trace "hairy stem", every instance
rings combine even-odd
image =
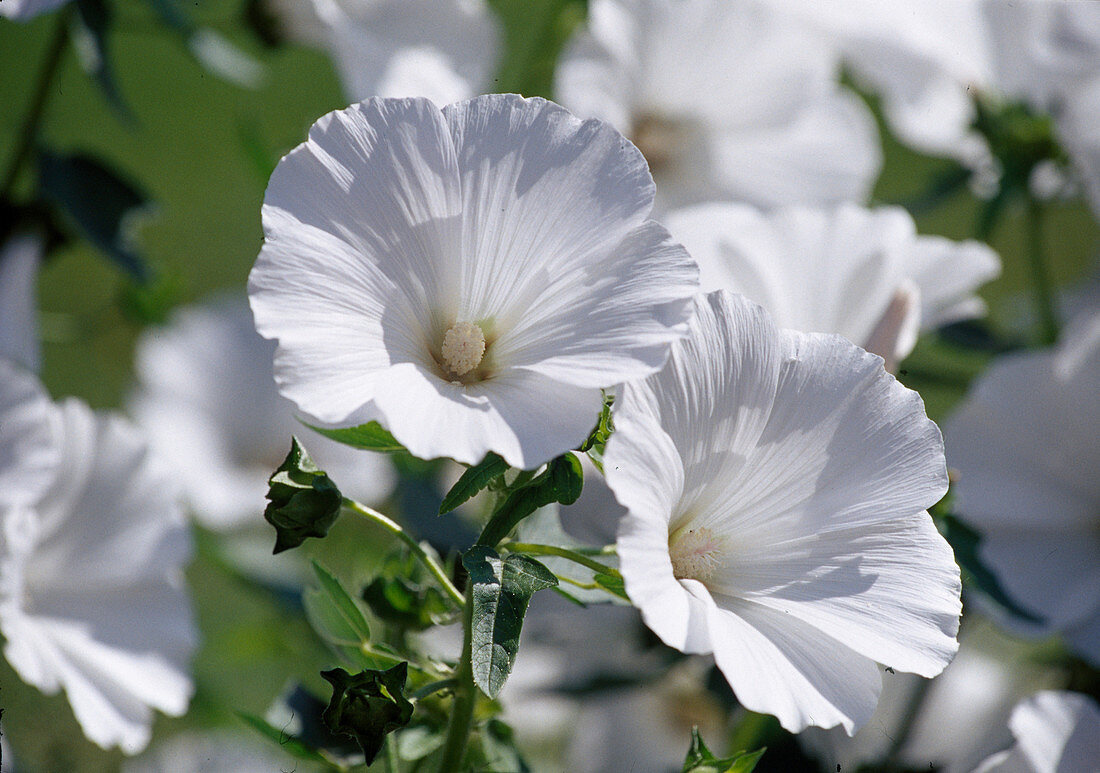
[[[382,526],[400,539],[429,571],[441,586],[450,599],[461,608],[466,603],[463,595],[453,584],[443,569],[420,545],[415,539],[402,529],[400,525],[381,513],[360,503],[345,497],[343,501],[344,507]]]
[[[467,597],[464,604],[463,625],[464,633],[462,653],[454,678],[454,699],[451,711],[451,717],[440,766],[440,773],[456,773],[460,771],[467,747],[477,695],[472,671],[473,583],[467,580]]]

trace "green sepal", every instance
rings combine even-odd
[[[307,427],[324,436],[355,448],[380,452],[401,452],[405,451],[404,447],[385,429],[376,420],[359,426],[344,428],[324,428],[306,424]]]
[[[583,485],[583,471],[579,458],[572,453],[567,453],[552,460],[545,470],[522,487],[512,491],[491,517],[478,540],[479,545],[494,546],[507,536],[522,520],[540,508],[554,502],[568,505],[573,503],[579,498]]]
[[[470,499],[509,469],[509,465],[497,454],[490,452],[481,462],[468,468],[444,497],[439,510],[440,515],[450,512]]]
[[[309,537],[324,537],[340,515],[342,496],[335,484],[313,461],[298,439],[293,437],[291,450],[282,464],[269,479],[268,504],[264,512],[265,519],[276,529],[277,537],[274,549],[275,554],[300,545]]]
[[[513,553],[503,559],[492,549],[486,546],[474,546],[461,558],[472,583],[472,662],[474,682],[489,698],[495,698],[509,676],[517,656],[522,625],[529,601],[536,591],[557,586],[557,579],[551,571],[529,556]]]
[[[339,668],[321,672],[321,676],[333,685],[333,695],[321,718],[332,733],[353,737],[360,746],[368,766],[382,749],[386,735],[409,724],[413,713],[413,706],[404,695],[408,664],[404,661],[385,671],[369,670],[353,675]]]
[[[762,748],[751,752],[741,752],[726,758],[718,758],[706,747],[697,726],[692,728],[692,736],[691,745],[685,759],[681,773],[752,773],[766,749]]]

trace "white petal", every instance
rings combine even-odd
[[[728,197],[767,207],[795,203],[822,203],[863,200],[867,197],[883,163],[875,123],[865,104],[857,96],[838,90],[810,103],[787,124],[754,126],[717,134],[714,139],[714,172]]]
[[[411,363],[393,367],[387,375],[388,390],[377,397],[376,404],[381,419],[414,455],[423,458],[446,456],[467,464],[478,463],[490,449],[501,455],[512,466],[530,469],[583,442],[597,420],[602,402],[601,390],[575,387],[550,380],[540,375],[518,369],[504,373],[481,385],[464,386],[445,381]]]
[[[809,726],[830,727],[841,725],[850,735],[871,717],[882,686],[878,666],[871,660],[858,654],[811,626],[750,602],[723,597],[708,604],[708,616],[716,661],[741,703],[751,710],[775,715],[786,730],[797,733]]]
[[[375,100],[326,115],[311,128],[310,139],[285,157],[272,176],[264,202],[265,245],[249,278],[250,299],[260,334],[279,341],[275,370],[282,392],[307,413],[330,425],[346,421],[371,400],[378,377],[392,362],[426,359],[428,335],[446,329],[435,316],[454,291],[454,259],[459,239],[460,196],[454,148],[439,110],[426,100]]]
[[[40,358],[37,324],[36,285],[39,266],[42,259],[42,242],[37,236],[21,235],[11,238],[0,250],[0,358],[8,358],[33,371],[38,371]]]
[[[1008,722],[1017,740],[1016,746],[987,760],[977,769],[976,773],[1069,773],[1093,769],[1100,756],[1100,711],[1093,700],[1085,695],[1063,691],[1042,691],[1017,706]]]
[[[915,240],[908,254],[909,272],[920,288],[922,327],[929,329],[981,314],[984,310],[984,303],[973,294],[976,288],[1000,275],[1001,264],[997,254],[984,243],[973,241],[956,242],[937,236],[920,236]]]
[[[50,485],[60,458],[60,450],[53,423],[52,406],[43,388],[34,375],[9,360],[0,358],[0,507],[30,504],[37,500]]]

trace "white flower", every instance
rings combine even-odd
[[[41,14],[53,11],[68,2],[70,0],[3,0],[0,4],[0,15],[18,21],[25,21]]]
[[[31,234],[20,234],[11,238],[0,247],[0,358],[8,358],[34,371],[38,371],[40,355],[37,327],[36,300],[36,282],[43,251],[41,238]]]
[[[301,37],[296,27],[304,28],[306,37],[330,50],[350,100],[361,100],[372,96],[395,97],[423,96],[441,105],[469,98],[487,88],[498,57],[498,31],[494,16],[483,0],[295,0],[280,2],[293,24],[290,34]]]
[[[53,407],[33,375],[12,361],[0,357],[0,509],[34,504],[48,490],[61,456],[53,428]]]
[[[0,495],[0,630],[5,638],[4,655],[20,677],[49,695],[63,688],[85,734],[101,747],[118,746],[134,754],[148,743],[154,708],[174,716],[185,712],[193,688],[187,665],[196,642],[188,601],[181,587],[183,566],[189,557],[190,543],[169,470],[159,467],[134,429],[118,417],[96,415],[74,399],[52,406],[31,377],[0,361],[0,405],[6,406],[0,428],[0,450],[25,444],[31,433],[51,435],[34,441],[58,454],[44,494],[31,502],[10,498],[6,485]],[[44,400],[48,411],[36,426],[6,420],[16,398],[21,402],[14,415],[40,414]],[[0,459],[0,479],[8,472],[8,459]]]
[[[949,155],[975,164],[988,154],[970,127],[975,117],[973,91],[988,87],[992,81],[990,43],[981,0],[908,0],[904,3],[885,3],[878,0],[766,0],[770,4],[815,27],[829,45],[835,47],[860,84],[881,96],[883,115],[894,134],[905,143],[924,152]]]
[[[396,479],[392,467],[384,456],[351,448],[316,434],[295,419],[293,405],[279,395],[271,369],[275,345],[257,335],[244,297],[221,297],[201,306],[177,310],[167,328],[147,328],[138,342],[134,361],[140,386],[130,400],[130,410],[162,458],[170,461],[187,500],[202,524],[218,530],[253,524],[266,527],[262,519],[267,480],[289,451],[291,435],[298,435],[311,454],[348,496],[370,504],[379,504],[391,492]]]
[[[788,203],[863,199],[877,175],[882,158],[874,122],[864,103],[837,83],[837,57],[819,36],[757,2],[728,3],[723,0],[637,0],[592,0],[588,24],[567,49],[559,66],[555,94],[573,111],[610,120],[640,147],[650,162],[662,200],[683,204],[717,198],[734,198],[765,206]]]
[[[1043,691],[1020,703],[1013,712],[1008,723],[1017,742],[1013,747],[989,758],[978,767],[975,773],[1082,773],[1095,770],[1100,757],[1100,708],[1086,695],[1064,691]]]
[[[898,761],[909,770],[928,770],[930,765],[944,773],[970,773],[986,757],[1011,743],[1011,735],[1006,724],[1015,703],[1038,690],[1061,683],[1065,676],[1056,668],[1030,660],[1033,647],[997,634],[991,623],[969,615],[960,635],[960,651],[945,671],[929,683],[920,677],[903,673],[884,675],[884,688],[878,708],[865,726],[851,738],[838,728],[824,730],[811,728],[798,736],[799,743],[821,761],[824,770],[834,770],[839,763],[844,771],[857,770],[883,760],[904,733],[904,742],[897,749]]]
[[[940,432],[925,416],[920,398],[883,371],[880,359],[837,337],[776,329],[762,309],[740,297],[719,291],[698,300],[690,338],[675,346],[668,366],[654,377],[623,387],[605,457],[608,484],[629,513],[620,521],[617,545],[627,592],[651,629],[667,644],[688,653],[712,653],[741,703],[751,710],[774,714],[788,731],[842,725],[850,734],[870,717],[882,686],[878,662],[929,677],[942,671],[957,649],[960,577],[950,549],[925,511],[948,490]]]
[[[654,188],[641,154],[605,123],[579,120],[551,102],[494,94],[439,109],[425,99],[373,99],[324,116],[312,127],[309,139],[284,158],[272,176],[262,211],[266,242],[249,279],[249,293],[259,332],[278,341],[274,370],[282,393],[321,423],[346,426],[377,419],[415,455],[475,463],[494,450],[514,466],[532,468],[581,443],[598,418],[602,388],[656,371],[667,359],[670,342],[683,336],[698,268],[660,225],[648,220]]]
[[[764,213],[745,205],[728,203],[703,205],[671,213],[666,220],[670,230],[699,262],[703,290],[726,289],[741,293],[768,309],[779,326],[810,332],[836,333],[882,357],[892,366],[911,352],[920,331],[984,313],[985,305],[973,292],[977,286],[999,275],[1000,260],[987,245],[975,241],[955,242],[939,236],[919,236],[910,215],[898,206],[868,209],[849,203],[830,209],[790,207]]]
[[[958,473],[955,507],[960,517],[981,533],[980,555],[1012,599],[1040,618],[1039,632],[1061,631],[1070,645],[1094,663],[1100,664],[1100,527],[1100,434],[1100,337],[1094,333],[1097,327],[1075,318],[1068,329],[1087,337],[1082,342],[1071,336],[1057,349],[1004,356],[983,375],[945,426],[948,460]],[[1096,323],[1097,309],[1086,309],[1084,320]]]

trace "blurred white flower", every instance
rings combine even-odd
[[[864,199],[879,172],[881,153],[873,117],[859,98],[838,85],[836,55],[817,34],[754,0],[732,4],[723,0],[637,0],[592,0],[587,28],[574,37],[559,66],[555,93],[562,103],[579,114],[607,119],[630,137],[646,155],[665,205],[686,204],[708,199],[733,198],[765,206],[801,202],[823,202]]]
[[[981,533],[980,556],[998,578],[1003,588],[1019,605],[1042,620],[1032,628],[1041,632],[1061,631],[1070,645],[1095,664],[1100,664],[1100,479],[1095,472],[1100,468],[1100,341],[1096,307],[1083,310],[1085,317],[1072,320],[1060,348],[1005,356],[982,375],[945,427],[948,460],[958,474],[955,508],[961,518]]]
[[[37,327],[36,290],[38,272],[43,256],[43,246],[40,237],[30,234],[20,234],[11,238],[0,247],[0,358],[7,358],[34,371],[39,369],[40,351]]]
[[[942,671],[955,653],[960,609],[960,576],[951,551],[925,511],[947,492],[947,479],[939,430],[925,415],[920,398],[883,371],[880,360],[838,337],[776,329],[762,308],[722,291],[699,297],[690,337],[674,347],[668,367],[653,377],[623,387],[605,457],[608,484],[629,513],[620,521],[617,545],[627,592],[650,628],[667,644],[688,653],[711,653],[744,707],[776,716],[787,730],[843,725],[850,734],[870,718],[882,687],[878,662],[929,677]]]
[[[893,748],[899,761],[907,770],[926,770],[930,768],[947,773],[969,773],[986,757],[1012,742],[1006,722],[1016,702],[1039,689],[1056,686],[1064,676],[1055,669],[1029,660],[1029,647],[997,634],[991,623],[969,616],[960,636],[960,651],[945,671],[930,682],[918,676],[906,674],[885,674],[883,693],[877,709],[865,726],[852,737],[837,728],[826,730],[811,728],[799,735],[799,743],[821,761],[823,769],[832,771],[837,764],[848,771],[881,762]]]
[[[488,88],[499,51],[499,32],[494,15],[483,0],[280,0],[274,6],[287,23],[289,35],[329,49],[350,100],[357,101],[373,96],[392,97],[425,96],[440,105],[462,100],[493,89]]]
[[[992,80],[990,42],[980,0],[908,0],[904,3],[885,3],[878,0],[766,0],[817,30],[827,44],[836,48],[860,85],[881,96],[883,116],[896,137],[922,152],[953,156],[973,165],[989,154],[970,126],[976,115],[972,99],[974,90],[988,87]]]
[[[976,769],[975,773],[1085,773],[1096,770],[1100,760],[1100,708],[1086,695],[1064,691],[1043,691],[1020,703],[1012,713],[1009,724],[1016,741],[1014,746],[989,758]]]
[[[289,449],[291,435],[297,435],[315,459],[348,496],[369,504],[379,504],[392,492],[396,475],[388,459],[383,455],[357,450],[320,436],[295,419],[293,405],[278,393],[271,368],[275,345],[257,335],[245,297],[224,296],[203,305],[176,310],[167,328],[147,328],[136,345],[135,363],[139,385],[129,402],[130,412],[149,437],[154,448],[171,466],[196,517],[207,527],[221,530],[250,525],[266,526],[262,518],[268,477],[281,464]]]
[[[1000,259],[987,245],[975,241],[955,242],[942,237],[918,235],[912,217],[901,207],[864,208],[850,203],[831,209],[788,207],[765,213],[745,205],[721,202],[671,212],[666,219],[667,227],[700,264],[700,279],[703,290],[727,289],[743,294],[769,311],[778,326],[810,332],[837,333],[885,359],[890,369],[913,350],[919,331],[985,313],[985,305],[973,290],[1000,274]]]
[[[1,0],[0,5],[0,15],[9,18],[19,21],[25,21],[44,13],[50,12],[65,4],[70,0]]]
[[[515,467],[532,468],[581,443],[598,418],[603,388],[656,371],[668,358],[669,344],[684,335],[698,268],[662,227],[647,219],[655,190],[642,155],[612,128],[598,121],[582,122],[551,102],[492,94],[439,109],[425,99],[373,99],[324,116],[311,129],[309,140],[284,157],[272,176],[262,210],[266,241],[249,278],[249,293],[259,332],[278,341],[274,370],[283,394],[325,425],[348,426],[376,419],[416,456],[475,463],[494,450]]]
[[[6,641],[3,654],[22,679],[50,695],[63,688],[85,735],[103,748],[117,745],[132,755],[149,743],[154,708],[174,716],[185,712],[193,689],[187,668],[196,638],[187,596],[182,587],[182,569],[190,554],[190,541],[170,471],[153,458],[136,430],[118,416],[98,415],[74,399],[53,406],[32,377],[0,361],[0,405],[4,406],[0,432],[0,449],[26,446],[32,433],[42,450],[51,449],[57,455],[43,495],[28,502],[18,486],[0,491],[0,628]],[[33,414],[36,424],[21,420]],[[0,458],[6,469],[11,460]]]

